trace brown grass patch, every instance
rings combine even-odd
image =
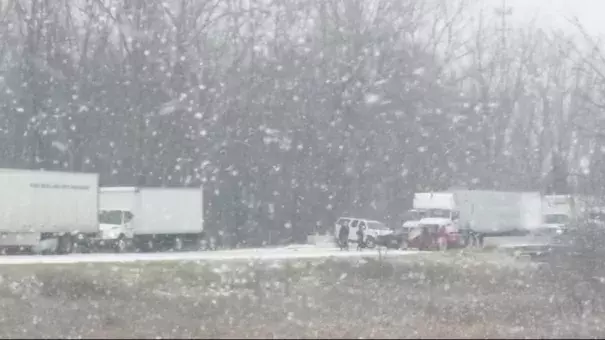
[[[599,314],[592,315],[593,327],[581,326],[574,298],[543,271],[481,263],[468,254],[449,259],[436,256],[424,260],[390,261],[367,258],[360,261],[318,260],[274,261],[263,263],[212,264],[208,263],[95,264],[91,265],[5,267],[0,285],[0,298],[5,308],[0,312],[0,336],[9,337],[162,337],[326,338],[365,337],[398,338],[452,337],[457,338],[515,337],[560,337],[602,333]]]

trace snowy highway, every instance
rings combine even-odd
[[[366,249],[357,252],[354,247],[347,251],[342,251],[330,245],[323,244],[321,245],[293,245],[277,248],[260,248],[191,252],[129,253],[98,253],[59,255],[12,255],[0,256],[0,265],[23,264],[45,264],[100,263],[113,263],[173,261],[231,261],[254,260],[279,260],[292,259],[343,258],[378,257],[380,253],[375,249]],[[502,248],[538,243],[536,240],[524,237],[486,239],[486,245]],[[389,250],[384,253],[391,258],[420,253],[416,250]]]
[[[113,263],[167,261],[206,261],[261,260],[306,259],[336,257],[340,258],[363,257],[377,257],[380,253],[376,250],[364,250],[360,252],[353,249],[349,251],[341,251],[335,248],[319,247],[302,245],[279,248],[270,248],[248,249],[228,250],[197,252],[138,253],[110,254],[97,253],[93,254],[49,255],[22,255],[0,256],[0,265],[33,264],[62,264],[85,263]],[[389,257],[406,255],[418,253],[417,251],[411,251],[389,250],[387,253]]]

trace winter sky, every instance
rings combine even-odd
[[[540,27],[555,27],[573,33],[577,31],[567,22],[566,18],[570,18],[577,17],[586,30],[592,34],[596,34],[601,35],[605,34],[605,23],[603,19],[603,13],[605,13],[605,1],[601,0],[503,0],[486,0],[495,7],[501,7],[503,3],[512,8],[513,12],[512,16],[516,19],[527,21],[537,16],[537,22]]]

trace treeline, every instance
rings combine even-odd
[[[305,238],[308,233],[330,229],[339,214],[367,215],[395,224],[410,205],[413,192],[460,186],[483,189],[601,192],[605,146],[600,136],[603,123],[603,59],[599,50],[586,35],[580,41],[530,25],[514,24],[502,9],[481,8],[482,1],[384,0],[288,0],[178,0],[170,1],[148,0],[16,0],[3,2],[1,17],[0,132],[0,165],[6,167],[57,169],[99,172],[104,185],[204,186],[206,191],[206,226],[233,236],[231,242],[255,244],[285,242]]]

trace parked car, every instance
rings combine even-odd
[[[385,235],[392,233],[392,230],[383,223],[375,220],[352,217],[341,217],[336,221],[334,233],[336,243],[338,244],[338,238],[340,227],[345,224],[349,226],[349,242],[357,243],[357,232],[361,227],[364,231],[364,240],[367,248],[374,248],[376,245],[379,238]]]

